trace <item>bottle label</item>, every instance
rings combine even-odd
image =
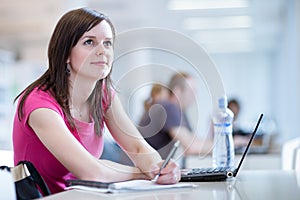
[[[214,123],[215,133],[231,134],[232,132],[232,124],[230,123]]]
[[[214,146],[212,155],[213,157],[213,166],[216,167],[233,167],[234,165],[234,145],[232,135],[232,124],[230,123],[214,123]]]

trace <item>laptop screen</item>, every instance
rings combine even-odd
[[[261,114],[255,128],[253,133],[252,134],[250,139],[248,143],[241,159],[238,166],[235,171],[234,173],[234,177],[236,176],[246,156],[248,152],[249,148],[250,147],[256,133],[258,128],[263,116],[263,114]]]

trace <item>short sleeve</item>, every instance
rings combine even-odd
[[[60,115],[62,116],[64,115],[62,110],[59,105],[56,101],[50,94],[46,92],[36,88],[30,93],[25,101],[23,109],[24,116],[24,120],[22,120],[25,126],[27,125],[28,118],[32,111],[33,111],[39,108],[47,108],[52,110],[56,112]]]

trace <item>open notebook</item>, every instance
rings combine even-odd
[[[202,168],[182,169],[181,172],[181,182],[186,182],[217,181],[223,181],[231,177],[236,177],[237,174],[248,152],[250,146],[256,133],[263,116],[263,114],[261,114],[255,128],[253,133],[252,134],[248,144],[245,150],[237,168],[220,167],[214,168]]]
[[[83,190],[95,192],[106,193],[112,193],[133,192],[145,191],[160,190],[171,189],[188,188],[192,188],[196,187],[196,185],[188,183],[181,183],[164,185],[153,183],[152,181],[148,180],[133,180],[121,182],[109,183],[104,183],[95,181],[81,180],[76,179],[72,180],[67,180],[67,186],[65,190],[75,189],[79,190]]]

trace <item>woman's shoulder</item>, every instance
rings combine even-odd
[[[30,110],[36,109],[39,108],[49,108],[57,111],[60,113],[63,111],[58,103],[48,90],[44,90],[41,88],[36,87],[36,88],[33,89],[27,97],[25,101],[25,103],[26,107],[30,107],[31,108]]]
[[[26,101],[28,102],[28,101],[32,102],[30,101],[37,102],[56,102],[55,98],[50,94],[50,91],[46,91],[41,88],[36,87],[36,88],[33,89],[27,97]]]

